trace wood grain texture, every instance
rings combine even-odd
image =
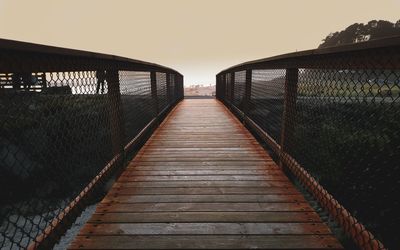
[[[71,245],[69,249],[247,249],[251,248],[272,249],[342,249],[340,244],[314,210],[255,139],[231,113],[218,101],[210,99],[189,99],[181,102],[164,121],[113,185],[110,191],[97,207],[96,212],[82,229]]]
[[[188,236],[184,235],[148,235],[144,236],[140,235],[110,236],[105,235],[99,236],[78,236],[75,241],[71,244],[70,249],[303,249],[343,249],[336,239],[329,235],[249,235],[243,234],[241,235],[192,235]]]

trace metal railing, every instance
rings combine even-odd
[[[175,70],[154,64],[115,56],[39,45],[0,39],[0,217],[0,248],[10,249],[31,248],[50,248],[72,223],[86,205],[93,202],[106,192],[106,182],[121,171],[126,162],[138,149],[173,106],[183,98],[183,76]]]
[[[266,142],[284,169],[307,189],[320,204],[354,241],[362,249],[384,249],[382,242],[390,249],[396,249],[400,245],[400,241],[396,234],[400,218],[400,181],[400,37],[385,39],[338,47],[300,52],[244,63],[224,70],[216,76],[217,86],[217,98],[223,102],[254,132]]]

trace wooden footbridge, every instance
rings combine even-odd
[[[216,75],[216,99],[184,99],[183,74],[170,68],[151,63],[115,56],[0,39],[0,249],[51,249],[63,236],[87,206],[97,203],[96,210],[68,244],[69,249],[331,249],[353,248],[372,250],[397,249],[400,243],[397,233],[400,207],[398,177],[400,106],[400,37],[345,46],[298,52],[240,64],[222,71]],[[320,211],[326,215],[323,221]]]
[[[186,99],[180,102],[151,137],[115,183],[110,191],[97,207],[96,212],[82,229],[71,245],[69,249],[214,249],[341,249],[341,246],[314,210],[257,141],[228,109],[215,99]]]

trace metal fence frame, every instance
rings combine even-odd
[[[108,97],[112,105],[109,119],[111,123],[111,137],[114,156],[85,188],[70,202],[58,216],[54,218],[44,231],[31,242],[27,249],[49,249],[55,244],[82,211],[93,193],[113,175],[118,175],[126,164],[127,155],[132,156],[140,148],[175,105],[183,99],[183,76],[175,70],[156,64],[117,56],[35,44],[9,40],[0,39],[0,52],[4,60],[0,60],[0,72],[49,72],[80,71],[85,70],[106,72],[108,87]],[[150,72],[151,86],[151,96],[156,108],[153,119],[133,138],[125,146],[123,137],[125,133],[122,121],[123,117],[121,105],[121,97],[119,75],[119,71],[139,71]],[[166,75],[166,86],[167,90],[166,97],[169,103],[160,111],[158,107],[157,84],[156,73],[162,73]],[[0,98],[2,93],[0,88]],[[52,63],[48,63],[50,59]]]
[[[400,54],[400,36],[391,38],[329,48],[310,50],[282,55],[259,60],[246,62],[226,69],[216,75],[216,97],[228,107],[250,130],[258,135],[272,150],[277,157],[282,168],[301,182],[320,204],[355,242],[362,249],[385,249],[384,245],[377,239],[345,208],[309,173],[286,151],[286,144],[292,124],[290,123],[295,108],[299,68],[311,68],[322,69],[328,65],[338,69],[342,68],[340,58],[346,57],[349,69],[361,69],[367,65],[375,69],[384,69],[387,65],[385,51],[395,51],[396,55]],[[276,141],[254,121],[248,115],[252,83],[252,70],[281,69],[286,69],[284,89],[284,107],[281,130],[281,141]],[[246,71],[246,83],[242,106],[238,107],[234,102],[234,96],[235,72]],[[400,68],[400,60],[390,61],[390,67]],[[374,61],[368,60],[370,54],[374,54]]]

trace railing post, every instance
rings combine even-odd
[[[175,74],[175,97],[176,95],[175,100],[175,102],[178,102],[180,99],[180,88],[181,78],[179,74]]]
[[[180,99],[183,100],[184,98],[184,77],[182,76],[180,76],[180,93],[181,91],[180,95]]]
[[[178,102],[179,98],[179,91],[178,93],[179,85],[179,76],[178,74],[174,74],[174,91],[173,89],[174,93],[174,104]]]
[[[169,73],[166,73],[166,92],[168,105],[171,105],[171,78]]]
[[[216,88],[215,86],[216,94],[216,99],[220,100],[219,99],[220,89],[220,85],[219,80],[220,76],[218,75],[216,75]]]
[[[175,104],[177,99],[177,90],[176,92],[177,86],[177,78],[176,74],[173,74],[174,83],[173,88],[171,88],[172,103]]]
[[[246,72],[245,85],[244,102],[243,109],[244,119],[245,121],[245,117],[248,115],[250,108],[251,94],[252,76],[252,71],[251,69],[247,69]]]
[[[280,166],[283,167],[282,159],[283,155],[287,150],[288,139],[290,139],[290,136],[293,136],[294,126],[294,120],[296,112],[297,86],[298,88],[298,68],[290,68],[286,70],[286,74],[284,90],[284,106],[281,129],[280,154],[279,158],[280,160]]]
[[[107,70],[106,74],[108,87],[108,96],[110,104],[109,107],[110,107],[109,112],[111,132],[111,136],[113,152],[114,156],[121,153],[121,156],[123,156],[124,148],[124,135],[123,116],[122,106],[121,99],[119,78],[119,74],[118,70]]]
[[[225,103],[225,101],[226,95],[225,97],[226,91],[226,85],[225,74],[222,74],[221,76],[220,83],[221,87],[219,88],[221,89],[220,94],[220,100]]]
[[[217,75],[216,78],[216,98],[221,101],[222,99],[222,86],[223,82],[222,80],[223,76],[221,75]]]
[[[230,92],[230,104],[233,105],[234,105],[234,93],[235,77],[235,72],[231,72],[230,87],[231,87]]]
[[[227,75],[225,72],[223,75],[223,101],[225,104],[226,106],[227,104],[227,97],[228,99],[227,91],[228,87],[227,82]]]
[[[224,92],[225,90],[224,95],[224,101],[225,105],[227,105],[228,107],[229,97],[230,93],[227,91],[230,91],[230,72],[228,76],[228,73],[225,73],[224,76],[224,87],[225,85]]]
[[[157,89],[157,84],[156,73],[155,71],[151,71],[150,75],[151,85],[151,94],[153,102],[153,104],[155,107],[155,116],[156,118],[159,114],[158,102]]]
[[[42,78],[41,84],[42,82],[42,89],[45,90],[46,90],[47,86],[46,73],[47,72],[42,72],[41,78],[42,76],[41,80]]]
[[[183,76],[177,74],[176,77],[177,81],[176,79],[176,88],[175,86],[177,93],[177,102],[179,99],[179,101],[183,99],[184,95],[183,80]]]

